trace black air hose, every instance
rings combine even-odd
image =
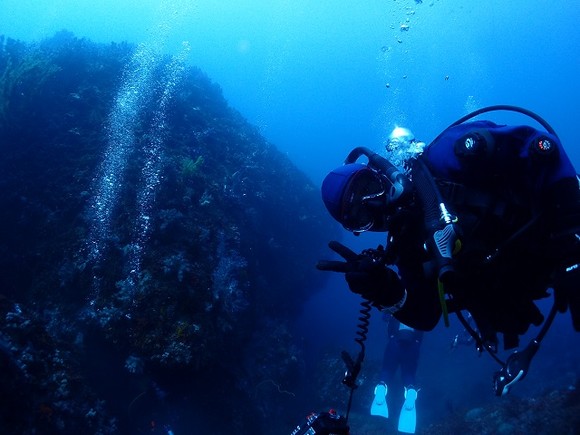
[[[419,197],[424,210],[425,218],[425,225],[427,230],[431,232],[440,228],[441,211],[440,206],[443,202],[440,192],[433,179],[428,168],[421,158],[415,159],[413,170],[413,180]]]

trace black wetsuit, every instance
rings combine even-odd
[[[420,348],[423,332],[407,327],[394,318],[390,318],[388,326],[388,330],[389,340],[385,348],[382,369],[380,373],[379,380],[383,382],[388,386],[392,384],[398,368],[400,368],[403,385],[407,387],[416,385],[415,377],[418,365]]]

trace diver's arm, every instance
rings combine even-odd
[[[423,331],[430,331],[437,325],[442,313],[437,290],[436,283],[426,277],[422,270],[422,265],[418,265],[413,268],[400,267],[400,272],[402,276],[402,281],[405,285],[407,296],[405,303],[394,315],[399,321],[408,326]]]
[[[410,256],[408,263],[397,264],[401,276],[392,268],[385,265],[382,260],[384,253],[383,249],[370,249],[357,254],[339,242],[334,241],[329,243],[330,248],[341,256],[346,261],[319,261],[316,267],[320,270],[343,273],[351,291],[360,295],[369,301],[381,311],[390,313],[403,323],[412,328],[423,330],[430,330],[434,328],[441,315],[438,296],[437,287],[433,282],[426,277],[423,271],[421,258],[416,256]]]

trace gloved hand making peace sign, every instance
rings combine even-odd
[[[324,271],[331,271],[345,273],[345,278],[351,291],[360,295],[378,308],[391,307],[401,302],[404,298],[405,290],[396,272],[384,265],[384,249],[381,245],[376,249],[363,250],[361,254],[357,254],[337,241],[331,241],[328,246],[346,261],[321,260],[317,264],[317,269]]]

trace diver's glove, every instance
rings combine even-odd
[[[345,278],[351,291],[360,295],[371,302],[376,307],[394,312],[401,308],[406,298],[406,292],[398,276],[395,271],[385,266],[384,259],[384,249],[381,245],[376,249],[369,249],[357,254],[339,242],[331,241],[328,246],[347,261],[319,261],[316,267],[320,270],[345,273]]]

